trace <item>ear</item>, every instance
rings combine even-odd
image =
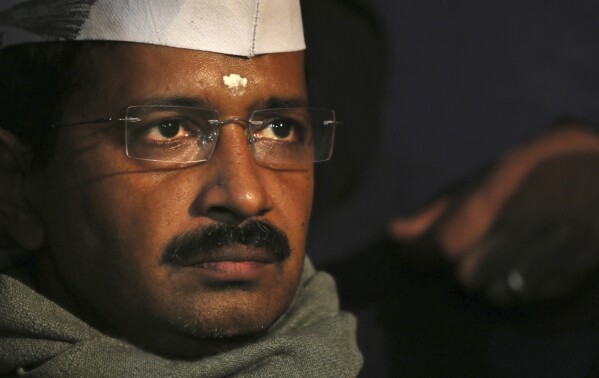
[[[415,241],[424,235],[438,221],[447,208],[449,202],[448,198],[443,197],[437,200],[413,216],[404,218],[397,218],[391,221],[388,228],[388,232],[391,238],[399,242],[411,242]]]
[[[21,249],[30,251],[40,248],[44,241],[43,227],[40,219],[28,200],[26,194],[27,186],[26,182],[29,181],[32,156],[31,149],[18,141],[16,137],[4,129],[0,129],[0,249]]]

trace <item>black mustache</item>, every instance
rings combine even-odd
[[[175,265],[184,265],[202,255],[208,256],[219,248],[229,245],[238,244],[249,246],[261,249],[272,255],[273,259],[278,262],[286,259],[291,255],[291,251],[288,238],[285,233],[270,222],[253,220],[241,226],[221,223],[210,225],[188,233],[176,236],[168,243],[162,256],[161,263]]]

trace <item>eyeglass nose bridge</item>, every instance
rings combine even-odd
[[[262,125],[264,123],[261,121],[257,121],[249,119],[246,119],[238,117],[234,117],[223,120],[208,120],[209,124],[215,127],[219,127],[220,128],[226,124],[233,123],[237,125],[242,127],[245,131],[247,140],[249,144],[254,144],[256,141],[256,139],[251,132],[249,125],[256,126]]]

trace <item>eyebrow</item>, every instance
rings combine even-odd
[[[131,104],[135,106],[151,105],[168,106],[175,106],[194,107],[212,109],[218,110],[218,107],[214,105],[214,103],[207,99],[203,98],[179,97],[151,97],[142,99]],[[248,109],[248,114],[255,110],[265,109],[296,108],[303,108],[308,107],[308,100],[304,97],[291,97],[273,96],[263,100],[257,101],[251,104]]]
[[[131,105],[138,106],[151,105],[168,106],[172,106],[195,107],[202,108],[215,109],[216,108],[210,100],[200,98],[180,97],[151,97],[149,98],[145,98],[135,102]]]
[[[289,97],[273,96],[264,101],[264,100],[253,103],[250,107],[250,111],[261,109],[288,108],[298,108],[308,107],[308,100],[304,97]]]

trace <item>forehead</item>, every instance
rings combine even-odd
[[[207,104],[223,112],[240,112],[267,102],[273,98],[305,99],[306,95],[303,59],[303,52],[297,52],[268,54],[247,58],[208,52],[132,43],[122,43],[91,52],[83,68],[90,79],[85,81],[74,98],[89,104],[86,108],[110,111],[118,111],[127,106],[177,98],[182,99],[189,99],[201,104]],[[81,104],[74,104],[78,109]]]

